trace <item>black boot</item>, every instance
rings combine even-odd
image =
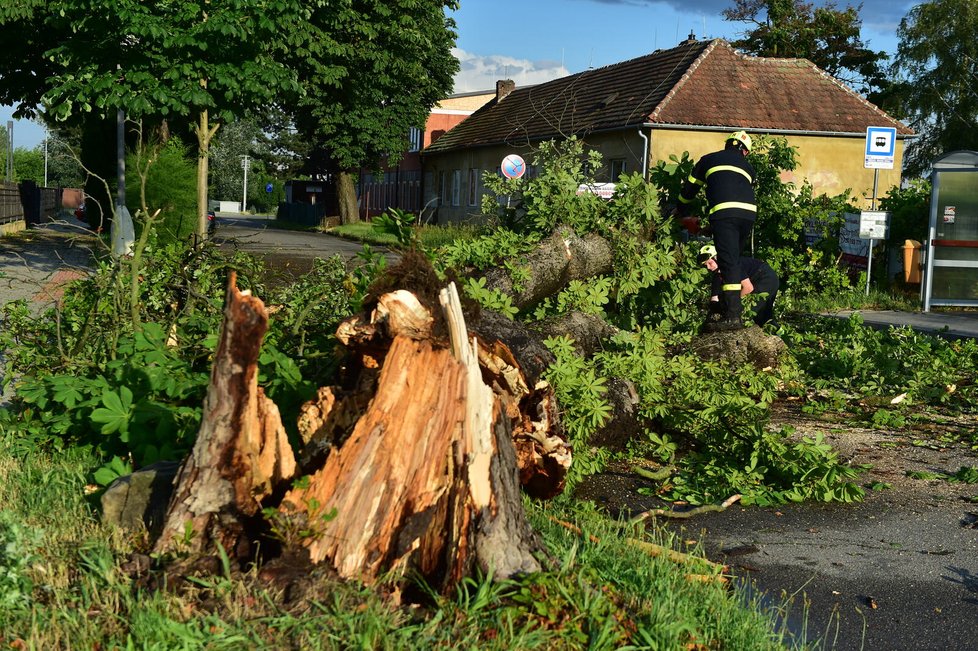
[[[723,291],[721,300],[724,309],[722,318],[715,324],[712,331],[717,332],[729,332],[743,329],[745,327],[742,318],[742,303],[739,289]]]

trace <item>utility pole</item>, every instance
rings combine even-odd
[[[48,187],[48,144],[49,136],[47,132],[45,132],[44,145],[44,188]]]
[[[241,209],[242,213],[246,212],[247,191],[248,183],[249,154],[242,155],[243,179],[243,191]]]
[[[8,120],[7,125],[7,149],[5,177],[7,182],[13,182],[13,130],[14,124],[13,120]]]

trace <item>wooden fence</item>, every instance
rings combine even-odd
[[[0,224],[4,224],[22,220],[26,222],[28,226],[53,221],[58,217],[62,209],[62,198],[63,188],[41,188],[31,182],[26,182],[19,184],[0,182]]]

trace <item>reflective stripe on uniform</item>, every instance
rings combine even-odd
[[[688,182],[694,184],[702,186],[706,185],[705,184],[705,180],[701,180],[695,177],[691,174],[690,175],[687,179]]]
[[[741,209],[753,212],[757,211],[756,205],[743,202],[723,202],[714,206],[710,209],[708,214],[712,214],[721,210],[735,208]]]
[[[709,178],[710,175],[716,172],[725,171],[729,171],[739,173],[747,179],[749,183],[753,183],[753,179],[748,171],[736,166],[728,165],[721,165],[710,168],[705,174],[705,178]]]
[[[734,284],[722,284],[722,291],[729,291],[740,290],[743,286],[739,283]]]
[[[691,203],[695,200],[695,196],[691,198],[687,198],[680,195],[678,200],[682,203],[686,204]]]

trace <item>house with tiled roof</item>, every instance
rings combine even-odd
[[[434,201],[422,202],[422,166],[420,158],[420,151],[434,142],[494,97],[492,90],[454,94],[439,101],[432,109],[423,128],[412,128],[408,134],[409,148],[391,161],[383,160],[379,172],[364,168],[359,171],[357,191],[360,216],[365,219],[383,212],[390,208],[396,208],[419,215],[423,221],[429,221],[436,206]]]
[[[578,136],[591,149],[599,151],[605,164],[597,180],[614,181],[621,172],[646,172],[656,162],[687,151],[694,158],[723,147],[724,137],[734,130],[785,137],[799,152],[800,166],[785,181],[810,182],[818,193],[837,194],[849,189],[868,206],[873,193],[875,170],[865,168],[867,127],[892,127],[897,131],[893,170],[879,169],[877,196],[899,183],[904,143],[913,131],[807,60],[752,57],[742,54],[722,39],[699,41],[690,39],[673,48],[521,89],[506,81],[497,82],[496,97],[422,151],[425,201],[438,204],[438,221],[464,220],[479,213],[483,170],[496,170],[507,153],[527,154],[542,141]]]

